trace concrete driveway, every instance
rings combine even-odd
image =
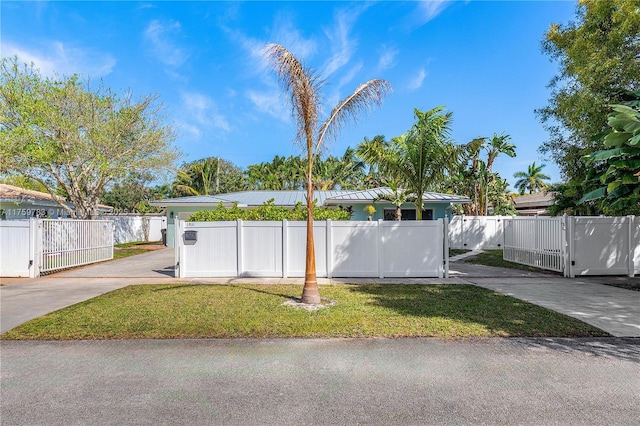
[[[173,249],[161,249],[125,258],[78,268],[33,279],[13,279],[5,281],[0,288],[0,332],[5,332],[25,322],[51,312],[120,288],[135,284],[173,282],[173,261],[174,253]]]
[[[0,418],[2,425],[48,424],[55,425],[82,424],[117,425],[129,424],[170,425],[226,424],[231,425],[466,425],[573,425],[638,424],[640,409],[640,346],[637,339],[315,339],[239,340],[168,340],[41,342],[2,342],[2,407]]]

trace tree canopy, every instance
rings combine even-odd
[[[177,152],[172,148],[173,134],[172,129],[163,124],[157,96],[147,96],[134,102],[128,94],[123,98],[102,87],[95,89],[81,82],[79,76],[56,78],[43,77],[33,66],[19,64],[17,58],[3,58],[0,67],[0,173],[19,174],[39,182],[52,194],[62,192],[73,206],[61,205],[74,218],[96,218],[99,196],[109,184],[123,182],[135,171],[160,171],[171,166],[177,157]]]
[[[628,94],[634,99],[624,104],[612,105],[612,111],[608,117],[609,130],[602,135],[601,140],[606,149],[588,155],[584,158],[591,169],[589,180],[596,188],[584,196],[579,202],[584,203],[598,199],[605,214],[640,214],[640,91]]]
[[[567,180],[582,181],[589,170],[581,157],[603,148],[601,139],[591,137],[606,130],[607,126],[606,115],[607,105],[621,103],[625,92],[640,89],[640,8],[637,1],[621,0],[582,0],[577,4],[576,19],[565,25],[554,23],[547,32],[543,46],[543,51],[559,64],[559,73],[550,81],[551,95],[547,106],[536,111],[551,137],[541,147],[542,152],[549,155],[560,167],[563,177]]]

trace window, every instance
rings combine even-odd
[[[402,220],[417,220],[417,209],[401,209],[401,214]],[[395,216],[396,212],[395,209],[384,209],[383,216],[384,220],[395,220]],[[422,220],[433,220],[433,209],[426,209],[422,211]]]

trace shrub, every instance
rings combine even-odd
[[[284,220],[299,221],[306,220],[307,216],[306,208],[299,202],[291,209],[281,206],[276,206],[272,198],[262,205],[252,209],[242,209],[238,207],[236,202],[233,207],[229,208],[223,206],[222,201],[214,210],[202,210],[195,213],[187,220],[191,222],[233,221],[239,219],[251,221],[280,221]],[[314,220],[350,220],[350,213],[345,210],[339,210],[313,205],[313,214]]]

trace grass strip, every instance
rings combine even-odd
[[[301,285],[225,285],[173,284],[169,285],[139,285],[123,288],[35,319],[3,334],[1,339],[47,339],[62,340],[85,339],[192,338],[356,337],[429,337],[452,338],[528,336],[535,337],[569,337],[608,336],[605,332],[577,320],[544,308],[482,288],[469,285],[321,285],[321,295],[336,302],[334,306],[312,312],[282,306],[283,302],[300,295]]]

